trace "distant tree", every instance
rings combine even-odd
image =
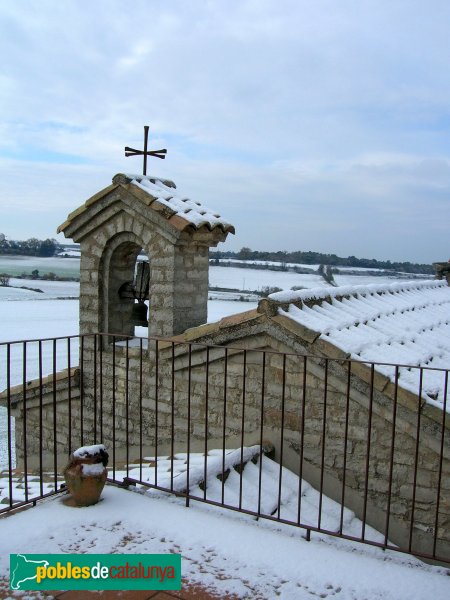
[[[331,267],[328,263],[328,265],[319,264],[318,272],[326,282],[333,286],[337,285],[334,279],[333,272]]]
[[[38,279],[39,277],[39,271],[40,270],[36,269],[31,272],[32,279]]]
[[[30,238],[25,241],[21,241],[7,240],[3,235],[3,241],[0,237],[0,254],[2,254],[36,256],[49,257],[53,256],[62,248],[55,239],[47,239],[43,241],[36,238]]]
[[[7,274],[4,273],[0,274],[0,286],[4,287],[8,287],[10,283],[10,276]]]
[[[240,260],[249,260],[252,256],[252,250],[248,247],[243,247],[238,253],[238,255],[237,255]]]
[[[326,281],[331,285],[335,286],[337,285],[334,279],[333,273],[332,269],[330,265],[327,265],[323,276]]]
[[[282,289],[278,287],[274,286],[266,286],[261,289],[260,294],[262,297],[266,297],[273,293],[279,292],[283,290]]]
[[[58,247],[58,243],[53,239],[47,239],[41,242],[38,251],[38,255],[44,257],[49,257],[54,256],[55,252],[56,252]]]
[[[25,249],[28,250],[29,254],[36,256],[38,253],[40,248],[41,242],[36,238],[31,238],[29,239],[23,243]]]

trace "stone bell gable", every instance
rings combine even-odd
[[[198,203],[181,196],[172,181],[146,176],[117,174],[110,185],[93,196],[68,216],[67,220],[57,230],[80,244],[81,254],[80,277],[80,333],[104,332],[133,335],[134,329],[131,316],[135,299],[120,292],[134,281],[137,258],[142,251],[148,256],[150,268],[149,289],[149,336],[170,336],[207,322],[208,269],[209,248],[225,240],[229,232],[234,233],[234,227],[217,214]]]

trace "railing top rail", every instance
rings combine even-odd
[[[46,342],[62,340],[72,339],[84,337],[92,337],[102,334],[90,333],[88,334],[76,334],[60,336],[56,336],[41,338],[19,339],[16,340],[0,341],[0,346],[10,346],[18,344],[31,343]]]
[[[175,337],[163,337],[153,336],[144,338],[120,333],[96,332],[98,333],[75,334],[71,335],[42,338],[37,338],[7,341],[0,342],[0,347],[42,342],[48,342],[71,339],[94,338],[98,336],[109,338],[120,338],[121,341],[128,341],[138,339],[144,341],[169,344],[174,347],[179,346],[206,348],[211,348],[239,352],[252,352],[283,356],[299,357],[303,358],[305,355],[308,359],[321,360],[343,364],[352,363],[367,365],[369,367],[374,366],[379,366],[441,372],[444,373],[450,373],[450,367],[435,367],[428,365],[420,365],[408,363],[392,363],[388,362],[367,360],[354,358],[350,356],[346,357],[330,357],[311,354],[302,354],[298,352],[284,352],[272,349],[247,347],[248,348],[238,346],[214,344],[206,341],[182,340]],[[136,348],[140,349],[143,342]]]

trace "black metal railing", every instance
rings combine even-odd
[[[70,453],[79,446],[104,442],[110,455],[109,481],[126,485],[138,485],[184,497],[188,506],[191,499],[302,528],[308,539],[315,532],[450,563],[450,419],[448,415],[448,369],[336,359],[235,346],[218,346],[157,339],[128,338],[120,335],[94,334],[82,336],[0,343],[0,512],[7,512],[64,490],[61,473]],[[269,448],[275,456],[276,466],[265,455]]]

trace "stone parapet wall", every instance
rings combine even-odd
[[[49,376],[42,379],[42,383],[38,380],[29,381],[24,389],[22,384],[0,394],[0,404],[6,407],[9,398],[11,413],[15,420],[15,435],[17,467],[22,470],[25,466],[30,473],[42,467],[44,471],[53,469],[56,460],[59,471],[64,467],[73,448],[79,445],[80,428],[82,409],[82,397],[80,389],[79,368],[74,368],[69,371],[65,370],[57,373],[55,378]],[[83,406],[87,403],[83,398]]]

